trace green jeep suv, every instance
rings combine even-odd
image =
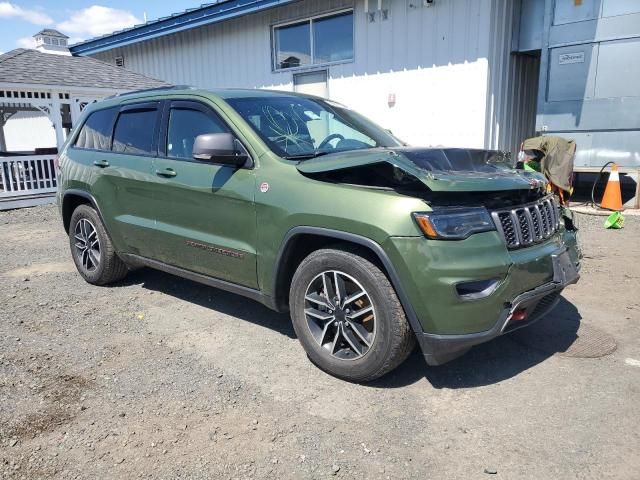
[[[128,93],[89,105],[60,154],[58,203],[76,267],[86,281],[99,285],[120,281],[132,267],[150,267],[252,298],[279,312],[289,311],[295,331],[311,361],[331,374],[354,381],[370,381],[397,367],[409,354],[417,341],[429,365],[438,365],[459,356],[474,345],[534,322],[554,307],[564,286],[577,281],[580,255],[574,226],[547,190],[543,175],[514,170],[503,152],[485,150],[410,147],[359,114],[332,101],[299,94],[257,90],[198,90],[184,86]]]

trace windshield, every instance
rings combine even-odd
[[[381,147],[396,147],[403,144],[388,132],[355,112],[347,109],[332,102],[289,95],[280,96],[263,96],[225,99],[252,127],[255,131],[277,155],[286,158],[310,158],[324,154],[342,151]]]

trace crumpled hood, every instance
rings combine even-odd
[[[364,167],[386,162],[417,178],[433,191],[492,191],[534,189],[544,186],[546,181],[543,175],[536,172],[527,172],[510,168],[504,161],[505,154],[497,151],[476,149],[428,148],[400,147],[396,148],[378,148],[338,152],[299,162],[297,168],[301,173],[310,174]]]

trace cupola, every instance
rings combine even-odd
[[[36,43],[35,49],[41,52],[46,53],[65,55],[71,55],[68,48],[68,39],[69,37],[54,29],[44,29],[34,35]]]

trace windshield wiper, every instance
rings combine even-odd
[[[324,155],[326,155],[334,152],[326,151],[315,151],[315,152],[304,154],[286,156],[283,158],[290,160],[304,160],[318,157]]]

